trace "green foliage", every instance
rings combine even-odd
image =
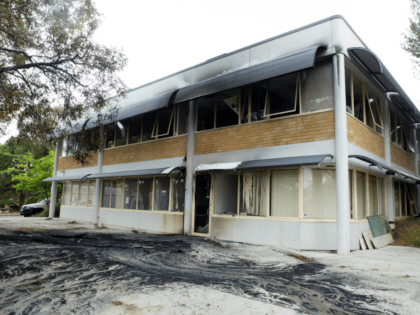
[[[411,6],[412,18],[408,20],[410,21],[410,26],[408,32],[404,36],[405,41],[402,46],[403,49],[409,53],[415,58],[413,61],[416,71],[417,76],[419,77],[420,71],[420,0],[411,0]]]

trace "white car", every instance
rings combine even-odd
[[[37,203],[23,205],[20,210],[20,215],[23,215],[24,217],[28,217],[32,215],[40,213],[44,211],[48,211],[49,209],[49,199],[45,199],[47,198],[39,200]]]

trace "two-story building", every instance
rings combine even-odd
[[[383,64],[341,16],[334,16],[312,24],[218,57],[129,91],[126,98],[119,100],[121,107],[115,121],[103,127],[104,149],[93,156],[89,165],[83,167],[72,159],[75,150],[83,150],[83,143],[76,133],[60,140],[57,148],[54,173],[52,193],[56,194],[57,182],[63,182],[63,194],[60,217],[69,219],[138,229],[150,232],[185,234],[304,250],[336,250],[342,255],[358,249],[362,231],[369,228],[368,216],[386,214],[390,223],[417,214],[419,173],[416,123],[420,123],[420,113]]]

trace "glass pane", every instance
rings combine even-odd
[[[76,137],[75,153],[78,152],[82,152],[83,150],[83,138],[81,134],[77,134]]]
[[[364,122],[363,101],[363,83],[359,78],[354,75],[353,76],[353,86],[354,106],[354,116],[361,121]]]
[[[111,180],[103,180],[102,185],[102,201],[101,206],[105,208],[109,208],[110,207],[111,189]]]
[[[136,178],[128,178],[126,179],[125,180],[124,201],[124,209],[136,209],[137,195],[137,191],[138,179]]]
[[[152,133],[154,125],[155,125],[156,113],[148,113],[143,115],[143,134],[142,141],[148,141],[153,139],[152,137]]]
[[[239,124],[239,89],[227,91],[220,93],[218,93],[217,97],[216,120],[216,126],[217,128],[230,126]]]
[[[267,172],[247,172],[241,174],[240,203],[240,215],[257,216],[266,216],[267,202]]]
[[[298,87],[297,82],[297,76],[299,76],[295,73],[292,74],[272,79],[269,82],[269,105],[267,109],[267,115],[280,114],[286,112],[289,114],[295,114],[299,112],[299,108],[296,101]]]
[[[336,219],[336,175],[335,170],[325,170],[305,168],[303,172],[303,219]]]
[[[141,141],[142,118],[142,116],[141,115],[127,119],[129,120],[129,132],[128,137],[129,135],[128,143],[131,144],[136,143]]]
[[[299,191],[298,174],[298,170],[285,170],[283,171],[273,171],[271,174],[271,216],[280,217],[299,217]]]
[[[367,103],[369,103],[373,114],[373,119],[375,123],[376,124],[382,127],[382,113],[380,109],[380,103],[378,98],[373,92],[370,88],[367,88],[367,92],[368,96]]]
[[[138,204],[138,210],[151,210],[152,208],[152,196],[153,182],[153,178],[151,177],[149,178],[139,178],[139,183]]]
[[[120,146],[125,145],[127,144],[128,120],[124,120],[122,121],[118,121],[116,124],[116,146]]]
[[[72,187],[71,205],[73,206],[77,206],[79,198],[79,183],[78,181],[74,181]]]
[[[70,205],[70,198],[71,194],[72,182],[70,181],[65,181],[63,187],[63,194],[62,199],[63,197],[62,204],[63,205]]]
[[[164,137],[169,137],[173,136],[173,127],[174,129],[173,122],[173,118],[172,109],[168,110],[166,110],[159,113],[158,116],[158,134],[159,138]],[[156,129],[154,135],[155,137],[156,135]]]
[[[391,110],[390,115],[390,134],[391,142],[396,144],[397,142],[397,138],[396,121],[396,117],[395,115]]]
[[[88,186],[88,182],[86,181],[85,181],[80,184],[80,192],[79,197],[78,206],[85,206],[86,208],[87,202]]]
[[[157,177],[155,178],[154,195],[154,210],[163,210],[168,211],[169,199],[170,177]]]
[[[198,100],[197,105],[197,131],[212,129],[214,128],[214,118],[215,100],[212,96],[211,98],[202,98]]]
[[[378,201],[377,178],[374,176],[370,175],[369,178],[369,216],[378,215]]]
[[[400,217],[401,215],[400,197],[399,184],[399,182],[394,182],[394,216],[396,217]]]
[[[172,211],[175,212],[183,212],[184,210],[185,194],[185,179],[179,176],[176,176],[172,178],[173,191],[172,196]]]
[[[112,193],[111,204],[111,208],[121,209],[122,208],[122,204],[123,186],[124,181],[123,179],[119,179],[117,180],[112,180]]]
[[[90,180],[89,183],[89,188],[88,203],[88,207],[93,207],[94,205],[94,200],[96,192],[96,180]]]
[[[364,219],[367,217],[366,204],[366,174],[361,172],[357,172],[356,174],[357,196],[357,210],[358,218],[359,220]]]
[[[346,66],[345,71],[345,76],[346,94],[346,110],[348,113],[352,113],[352,104],[351,85],[351,73],[350,71]]]
[[[374,102],[373,98],[370,97],[368,93],[368,89],[366,89],[365,94],[365,99],[366,117],[366,124],[373,129],[374,129],[375,125],[373,115],[373,102]]]
[[[386,203],[385,196],[385,183],[384,178],[380,177],[378,178],[379,202],[379,214],[381,214],[385,215],[385,201]]]
[[[188,122],[189,106],[188,102],[185,102],[178,105],[178,135],[186,134],[188,129]]]
[[[74,154],[75,148],[75,135],[71,135],[68,137],[67,150],[67,155],[69,156]]]
[[[250,94],[251,90],[249,86],[243,86],[245,87],[241,87],[241,123],[247,123],[249,119],[249,108]]]
[[[258,84],[253,84],[251,88],[251,122],[255,121],[264,120],[268,118],[264,116],[264,108],[266,100],[267,94],[267,84],[265,83],[262,83]]]
[[[115,147],[115,123],[114,123],[107,125],[105,129],[106,129],[106,148],[111,148]]]

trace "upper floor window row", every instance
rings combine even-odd
[[[196,131],[206,130],[230,126],[275,118],[290,115],[299,114],[301,111],[301,77],[300,73],[294,73],[257,83],[203,97],[197,100],[196,121]]]
[[[410,129],[403,125],[402,119],[391,110],[390,113],[390,138],[391,142],[398,146],[409,154],[413,155],[415,151],[412,138],[412,134],[410,131]]]
[[[349,113],[362,122],[381,135],[383,134],[383,118],[382,101],[380,97],[370,88],[352,71],[347,66],[345,71],[346,89],[346,108],[348,113]]]

